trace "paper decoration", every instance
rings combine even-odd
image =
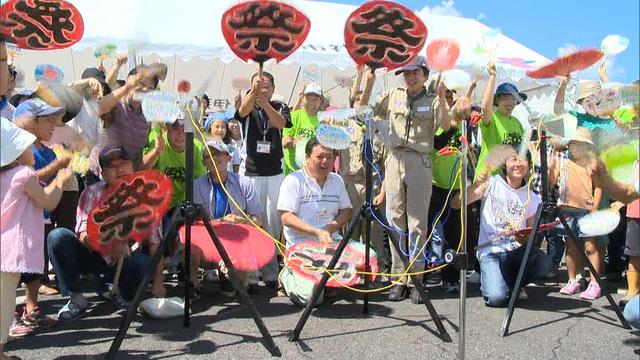
[[[87,225],[87,234],[93,249],[107,256],[117,246],[130,241],[141,242],[148,239],[152,232],[157,229],[168,209],[172,198],[172,187],[171,180],[166,176],[154,171],[142,171],[130,175],[125,178],[109,192],[103,196],[99,204],[89,213]]]
[[[295,274],[313,281],[318,284],[324,272],[322,269],[327,267],[337,248],[337,243],[332,243],[325,245],[315,241],[302,242],[297,243],[287,249],[285,261],[286,266]],[[346,246],[335,268],[337,271],[332,273],[333,277],[329,277],[326,287],[337,288],[344,286],[352,286],[356,284],[360,277],[357,271],[364,271],[365,260],[364,245],[355,241],[351,241]],[[370,264],[371,272],[378,272],[378,266],[377,257],[373,252],[371,253]],[[375,274],[371,277],[375,280]]]
[[[498,62],[502,64],[507,64],[517,68],[525,69],[529,70],[530,69],[534,69],[535,60],[526,60],[521,58],[515,57],[499,57]]]
[[[94,57],[98,59],[105,59],[110,58],[114,56],[117,50],[117,45],[113,44],[109,43],[111,44],[105,44],[101,46],[94,50]]]
[[[354,80],[354,78],[350,76],[343,76],[339,75],[334,78],[335,83],[339,86],[345,89],[350,89],[353,84]]]
[[[551,63],[534,70],[528,71],[527,74],[529,77],[538,79],[549,78],[568,75],[573,72],[583,70],[598,62],[604,55],[602,51],[594,49],[585,49],[560,57]]]
[[[262,267],[271,261],[275,255],[275,245],[273,240],[258,229],[248,224],[237,224],[219,221],[210,221],[217,235],[223,244],[235,268],[239,270],[248,271],[256,270]],[[201,223],[195,224],[191,228],[191,244],[201,250],[205,259],[210,262],[218,263],[222,259],[208,233],[204,225]],[[179,230],[180,240],[184,245],[185,239],[185,228],[183,225]]]
[[[232,79],[232,85],[233,89],[237,92],[242,92],[243,90],[247,90],[251,88],[251,84],[250,79],[246,78],[236,78]]]
[[[71,159],[70,163],[72,171],[77,174],[82,175],[86,175],[90,167],[89,151],[85,149],[84,151],[80,152],[76,151],[72,152],[68,150],[57,144],[53,144],[59,146],[50,146],[58,158],[69,156]]]
[[[173,124],[179,115],[180,115],[181,111],[178,105],[178,97],[172,93],[158,91],[154,91],[145,94],[142,98],[142,110],[145,117],[148,122],[160,122],[168,124]]]
[[[178,83],[177,89],[179,93],[186,94],[190,92],[191,88],[191,84],[188,80],[182,79],[184,80],[180,80]]]
[[[619,208],[609,208],[611,209],[602,210],[590,213],[578,220],[579,237],[591,237],[607,235],[616,229],[620,221],[620,217]]]
[[[460,46],[456,40],[448,38],[439,38],[430,42],[427,48],[427,62],[430,69],[437,71],[444,71],[453,69],[457,60],[458,60],[460,53]]]
[[[270,59],[274,59],[279,62],[286,58],[302,45],[308,34],[311,26],[310,20],[301,12],[293,6],[281,2],[268,0],[258,1],[254,0],[240,3],[232,7],[222,15],[222,29],[223,35],[231,50],[241,59],[246,62],[252,60],[259,63],[263,63]]]
[[[351,13],[347,20],[344,30],[345,44],[348,52],[356,64],[369,66],[374,69],[384,67],[389,71],[400,67],[412,61],[423,47],[427,37],[427,28],[421,20],[409,9],[402,5],[389,1],[376,0],[365,3]]]
[[[35,50],[50,50],[66,48],[78,42],[83,37],[84,25],[82,17],[77,8],[67,1],[61,0],[11,0],[0,6],[0,34],[9,38],[10,42],[14,42],[19,48]]]
[[[43,100],[52,106],[61,107],[65,108],[65,113],[63,116],[63,122],[66,123],[75,118],[82,109],[84,101],[83,97],[73,86],[66,86],[52,82],[39,82],[35,89],[35,96]]]
[[[633,169],[635,161],[639,158],[639,149],[638,140],[637,138],[626,143],[612,146],[601,152],[600,156],[606,166],[609,173],[613,179],[628,185],[634,184],[634,174]]]
[[[601,45],[601,49],[606,56],[611,56],[616,55],[623,52],[628,47],[630,42],[628,38],[618,35],[608,35],[602,40]]]
[[[60,84],[63,82],[64,76],[64,72],[58,67],[52,64],[40,64],[35,67],[34,74],[36,81],[43,81],[52,82]]]
[[[316,131],[316,137],[319,143],[320,143],[328,148],[335,150],[344,150],[348,149],[351,141],[351,137],[345,128],[333,126],[325,124],[320,124]]]

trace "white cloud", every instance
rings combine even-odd
[[[457,17],[463,17],[462,13],[455,8],[455,0],[443,0],[440,4],[432,7],[431,8],[427,5],[420,10],[415,12],[419,15],[427,15],[425,14],[441,15]]]
[[[480,21],[484,20],[488,20],[488,17],[482,12],[477,15],[476,20]]]
[[[565,45],[559,48],[558,49],[558,55],[559,57],[562,56],[575,52],[579,49],[577,45],[570,43],[566,43]]]

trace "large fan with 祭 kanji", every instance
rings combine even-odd
[[[134,173],[122,179],[119,184],[102,196],[97,206],[90,211],[87,222],[87,233],[92,249],[106,255],[110,254],[115,247],[124,245],[129,241],[141,242],[147,240],[158,228],[169,207],[172,197],[172,183],[168,177],[155,171],[150,170]]]
[[[66,48],[80,41],[84,32],[84,24],[82,16],[76,7],[69,2],[64,0],[11,0],[0,6],[0,39],[5,38],[8,42],[15,43],[19,48],[35,50],[50,50]]]

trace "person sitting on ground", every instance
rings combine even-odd
[[[513,153],[502,167],[502,173],[487,177],[486,173],[479,175],[475,183],[468,188],[468,204],[482,199],[482,206],[477,255],[481,270],[481,291],[486,305],[492,307],[506,306],[513,289],[517,274],[524,255],[525,245],[528,235],[516,231],[534,225],[536,209],[542,200],[527,187],[527,179],[531,174],[531,154],[527,152],[526,158],[520,157],[516,146]],[[537,278],[541,278],[552,269],[552,258],[536,249],[532,249],[523,284],[527,284]],[[461,206],[460,197],[455,196],[451,207],[457,208]],[[526,292],[522,289],[519,298],[526,298]]]
[[[77,319],[85,312],[89,305],[84,295],[80,279],[80,274],[91,274],[95,276],[97,293],[113,302],[120,307],[128,306],[127,302],[132,299],[149,265],[151,256],[157,251],[160,235],[155,231],[148,240],[148,246],[144,245],[140,247],[124,260],[118,288],[110,292],[105,281],[113,281],[117,259],[130,251],[126,243],[123,248],[115,248],[113,254],[103,255],[93,250],[88,239],[87,226],[89,213],[103,200],[103,196],[115,188],[122,178],[134,173],[134,164],[122,146],[102,148],[99,159],[103,180],[85,189],[80,197],[77,213],[77,223],[75,232],[65,228],[56,228],[50,232],[47,241],[49,256],[56,270],[58,282],[62,295],[70,299],[58,312],[58,321],[69,321]],[[157,297],[158,289],[165,293],[161,277],[155,277],[151,292]]]
[[[229,171],[227,165],[232,160],[231,148],[220,140],[211,140],[206,143],[213,158],[213,162],[206,148],[202,152],[203,162],[209,172],[194,181],[194,203],[202,204],[209,218],[233,223],[250,224],[249,220],[244,218],[242,212],[250,216],[252,221],[260,227],[262,223],[262,206],[256,193],[253,184],[245,177]],[[200,287],[196,278],[198,266],[203,259],[201,251],[197,248],[192,246],[192,269],[190,273],[196,290]],[[223,296],[235,296],[235,291],[228,278],[224,275],[221,279],[220,289]],[[244,285],[249,287],[250,293],[257,292],[256,285],[248,286],[249,272],[238,272]],[[229,200],[229,196],[238,204],[240,210]],[[222,261],[219,266],[224,269]]]
[[[281,187],[278,202],[278,210],[281,215],[287,247],[299,242],[308,241],[318,241],[325,244],[342,239],[338,231],[348,223],[352,214],[352,206],[349,199],[344,182],[340,176],[331,172],[335,158],[332,150],[320,144],[316,138],[312,137],[307,143],[305,150],[306,163],[303,168],[288,175],[284,180]],[[307,303],[311,294],[312,285],[305,290],[298,287],[302,280],[297,277],[291,270],[285,267],[280,274],[279,278],[287,294],[294,303],[303,306]]]
[[[167,229],[174,212],[185,199],[185,175],[187,162],[186,157],[186,144],[185,121],[189,121],[184,114],[180,114],[178,118],[173,124],[154,129],[149,135],[149,140],[144,152],[142,163],[142,169],[153,169],[171,178],[173,192],[170,207],[162,222],[163,228]],[[180,247],[177,240],[178,235],[177,230],[170,236],[170,242],[163,256],[173,258],[170,264],[175,265],[180,262],[178,254]],[[194,179],[207,173],[206,169],[198,157],[193,157],[192,161]],[[202,153],[204,146],[199,140],[194,139],[194,154]],[[158,265],[156,276],[161,278],[164,261]],[[158,289],[160,296],[162,290]]]

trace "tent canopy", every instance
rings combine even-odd
[[[179,79],[191,80],[192,89],[200,89],[215,98],[232,100],[236,93],[231,84],[231,78],[247,77],[255,71],[255,66],[240,62],[227,46],[221,31],[221,17],[225,10],[238,2],[233,0],[191,0],[187,1],[161,0],[112,0],[108,1],[70,0],[83,15],[85,27],[84,38],[70,49],[45,52],[23,50],[15,63],[25,72],[24,86],[34,86],[33,69],[40,63],[54,63],[64,70],[66,82],[77,80],[85,67],[96,66],[93,50],[108,44],[116,44],[119,53],[135,48],[137,56],[142,56],[145,62],[162,61],[169,65],[169,75],[164,85],[166,89],[175,89]],[[331,89],[330,95],[333,105],[346,106],[349,89],[337,86],[337,77],[353,76],[354,64],[344,47],[343,28],[347,18],[357,6],[304,0],[289,1],[311,19],[311,30],[303,46],[281,64],[268,63],[265,68],[276,76],[277,92],[287,100],[301,90],[303,80],[318,82],[326,90]],[[512,81],[522,90],[534,89],[528,95],[548,94],[552,91],[547,82],[541,82],[525,77],[526,67],[534,67],[550,62],[544,56],[472,19],[427,14],[418,12],[428,29],[427,46],[431,40],[441,37],[454,38],[461,44],[461,52],[457,67],[471,73],[483,70],[489,58],[493,58],[499,70],[499,81]],[[374,95],[401,83],[401,78],[381,71],[373,91]],[[476,91],[475,100],[480,101],[482,93]],[[123,69],[119,77],[124,78],[127,71]],[[477,88],[482,91],[484,83],[479,83]]]

